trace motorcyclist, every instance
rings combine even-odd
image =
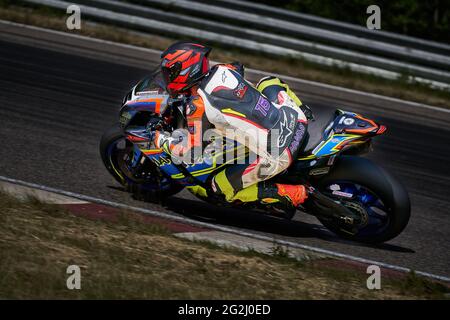
[[[156,146],[171,154],[179,156],[189,151],[180,141],[186,140],[190,142],[190,148],[201,146],[203,133],[211,127],[226,137],[228,132],[233,132],[233,139],[246,145],[251,152],[256,155],[251,162],[242,164],[233,164],[215,174],[211,182],[210,190],[227,201],[257,202],[288,210],[295,208],[304,202],[308,195],[305,186],[273,183],[269,179],[287,169],[302,146],[306,131],[307,119],[302,109],[302,102],[289,88],[289,86],[276,77],[266,77],[260,80],[256,87],[244,79],[244,67],[238,63],[216,65],[210,68],[208,58],[211,49],[200,44],[188,42],[176,42],[161,54],[161,71],[169,94],[173,97],[188,97],[185,109],[189,136],[181,138],[171,136],[161,131],[153,131],[152,138]]]

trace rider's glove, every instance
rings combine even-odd
[[[169,136],[168,136],[162,131],[154,131],[153,138],[154,143],[157,148],[161,148],[164,143],[165,142],[166,142]]]
[[[151,118],[149,122],[147,124],[146,129],[150,140],[153,141],[158,148],[162,145],[161,140],[164,135],[163,136],[163,131],[164,121],[162,118],[158,118],[154,117],[156,118]]]
[[[165,142],[170,142],[170,134],[167,132],[162,131],[158,130],[156,130],[148,133],[150,141],[152,141],[154,144],[156,148],[162,148]]]
[[[147,124],[146,128],[149,132],[151,131],[162,130],[164,126],[164,121],[163,119],[158,117],[153,117],[155,118],[151,118]]]

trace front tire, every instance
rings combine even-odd
[[[350,209],[365,213],[367,220],[365,225],[350,233],[332,219],[319,218],[323,225],[331,231],[344,238],[367,243],[378,243],[385,242],[399,235],[407,225],[410,217],[410,200],[406,189],[399,181],[386,171],[369,160],[365,158],[353,156],[340,156],[329,174],[320,179],[316,185],[322,193],[343,203]],[[352,198],[343,197],[344,194],[353,194]]]
[[[137,177],[129,168],[127,161],[130,157],[137,156],[135,152],[140,154],[139,150],[135,149],[132,143],[125,138],[122,128],[116,123],[104,133],[101,139],[99,149],[102,160],[107,170],[114,178],[118,182],[140,199],[144,199],[150,201],[160,201],[181,191],[183,187],[176,184],[171,181],[161,173],[158,167],[151,163],[148,163],[149,174],[144,177]]]

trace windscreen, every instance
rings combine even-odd
[[[165,83],[162,76],[160,69],[158,68],[148,76],[143,79],[138,83],[136,87],[135,92],[136,95],[152,93],[158,94],[162,94],[166,93],[165,87]]]

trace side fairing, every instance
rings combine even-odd
[[[175,164],[177,160],[165,152],[161,149],[155,149],[141,150],[146,156],[148,158],[154,163],[169,177],[179,183],[186,186],[195,185],[184,173],[179,166],[183,166],[194,178],[203,183],[207,181],[208,177],[214,172],[232,163],[235,163],[236,159],[244,159],[247,153],[245,147],[236,143],[235,141],[225,141],[221,146],[221,152],[215,147],[213,152],[207,148],[198,162],[192,163]]]

